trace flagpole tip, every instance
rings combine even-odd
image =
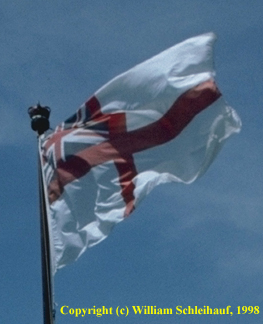
[[[45,131],[49,129],[49,118],[51,110],[48,106],[41,106],[39,102],[38,103],[38,104],[34,106],[29,107],[28,109],[28,113],[31,119],[31,127],[34,131],[38,132],[38,135],[42,135]]]

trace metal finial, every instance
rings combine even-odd
[[[51,110],[49,107],[45,106],[41,106],[39,102],[38,103],[38,104],[34,106],[29,107],[28,109],[28,113],[31,119],[31,127],[33,130],[38,132],[38,135],[40,135],[44,133],[45,131],[49,129],[49,118]]]

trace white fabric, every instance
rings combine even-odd
[[[210,33],[189,39],[167,50],[112,80],[94,94],[100,103],[102,114],[112,114],[123,111],[126,115],[127,131],[133,131],[160,119],[177,99],[188,90],[214,77],[213,62],[213,44],[215,40],[215,35]],[[53,260],[53,274],[58,269],[77,259],[87,248],[98,243],[107,237],[115,224],[123,220],[126,206],[121,191],[119,180],[119,175],[113,161],[108,161],[93,167],[86,175],[67,184],[61,196],[48,206],[49,225],[51,241],[51,252]],[[223,143],[230,135],[239,131],[242,123],[235,111],[226,104],[221,96],[208,108],[197,115],[177,137],[167,143],[133,154],[134,162],[138,173],[133,180],[134,186],[135,206],[157,185],[168,182],[177,182],[190,183],[203,174],[216,156]],[[69,143],[73,147],[75,142],[87,145],[97,145],[106,139],[92,136],[81,137],[78,132],[85,125],[80,120],[75,131],[64,136],[62,151]],[[47,152],[42,149],[46,141],[52,137],[52,133],[41,136],[41,154],[48,159],[48,163],[43,166],[43,174],[46,180],[46,189],[53,174],[55,163],[52,159],[51,149]],[[80,109],[85,111],[85,104]]]

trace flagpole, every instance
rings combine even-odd
[[[41,244],[41,252],[42,274],[42,288],[43,308],[43,312],[44,324],[54,324],[53,300],[51,271],[50,256],[49,236],[47,220],[47,215],[44,190],[42,173],[41,169],[40,160],[39,163],[39,188],[40,210],[40,222]]]
[[[47,214],[45,194],[42,172],[41,162],[41,158],[38,154],[38,167],[39,189],[40,215],[40,228],[41,250],[42,285],[43,313],[43,324],[54,324],[55,318],[55,313],[53,299],[52,279],[51,266],[50,251],[49,236]],[[28,109],[28,112],[32,120],[31,122],[31,126],[33,130],[38,132],[38,136],[42,134],[49,128],[49,119],[50,109],[47,107],[41,107],[39,103],[37,106],[33,106]]]

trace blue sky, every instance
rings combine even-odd
[[[36,135],[31,131],[27,108],[38,101],[52,108],[51,123],[53,127],[72,114],[90,95],[113,77],[165,49],[187,38],[210,31],[216,32],[218,39],[215,49],[216,80],[227,102],[237,110],[243,122],[242,132],[230,139],[206,174],[192,185],[166,185],[158,188],[145,199],[129,219],[116,227],[108,239],[88,251],[75,263],[59,271],[55,278],[55,292],[57,305],[57,323],[162,323],[262,323],[263,311],[263,260],[262,143],[262,27],[263,4],[261,0],[232,0],[228,1],[192,0],[136,1],[105,0],[15,1],[2,1],[0,16],[0,112],[0,177],[1,181],[0,198],[1,207],[0,248],[1,269],[0,288],[0,320],[4,323],[42,323],[41,269],[40,258]],[[231,305],[234,313],[238,306],[260,306],[260,315],[209,316],[189,315],[132,315],[122,318],[112,315],[98,317],[89,315],[83,318],[60,314],[60,307],[64,305],[74,308],[105,307],[154,305],[158,307],[175,309],[177,305],[219,308]]]

